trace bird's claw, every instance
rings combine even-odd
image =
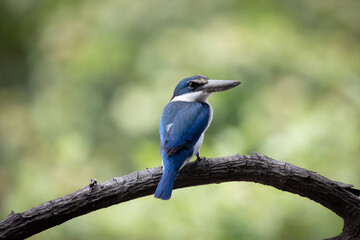
[[[91,179],[89,185],[90,188],[92,188],[97,185],[97,179],[95,178],[96,179]]]
[[[196,154],[196,158],[197,157],[195,161],[197,163],[203,160],[206,160],[206,157],[200,157],[200,155],[198,154]]]

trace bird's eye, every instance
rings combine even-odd
[[[200,84],[196,82],[192,81],[189,81],[188,83],[188,87],[193,89],[198,87]]]

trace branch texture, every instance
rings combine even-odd
[[[360,198],[356,195],[360,192],[351,185],[330,180],[314,172],[283,162],[278,161],[261,154],[250,155],[236,155],[193,162],[188,163],[178,174],[174,188],[178,188],[233,181],[249,181],[272,186],[278,189],[297,194],[317,202],[334,212],[344,220],[343,233],[331,239],[360,239]],[[77,217],[99,209],[145,196],[153,194],[162,174],[162,167],[158,167],[135,172],[121,177],[117,177],[105,182],[91,187],[87,186],[73,193],[45,203],[21,213],[12,213],[0,223],[0,239],[23,239]]]

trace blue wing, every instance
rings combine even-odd
[[[167,104],[163,112],[160,123],[161,150],[167,155],[173,155],[184,149],[192,149],[206,128],[208,124],[210,116],[210,108],[207,103],[197,102],[187,102],[177,101],[175,102],[171,102]]]

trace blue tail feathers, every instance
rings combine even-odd
[[[160,181],[154,194],[155,198],[160,198],[158,199],[166,200],[170,199],[173,187],[177,173],[177,171],[169,170],[164,169],[164,171]]]

